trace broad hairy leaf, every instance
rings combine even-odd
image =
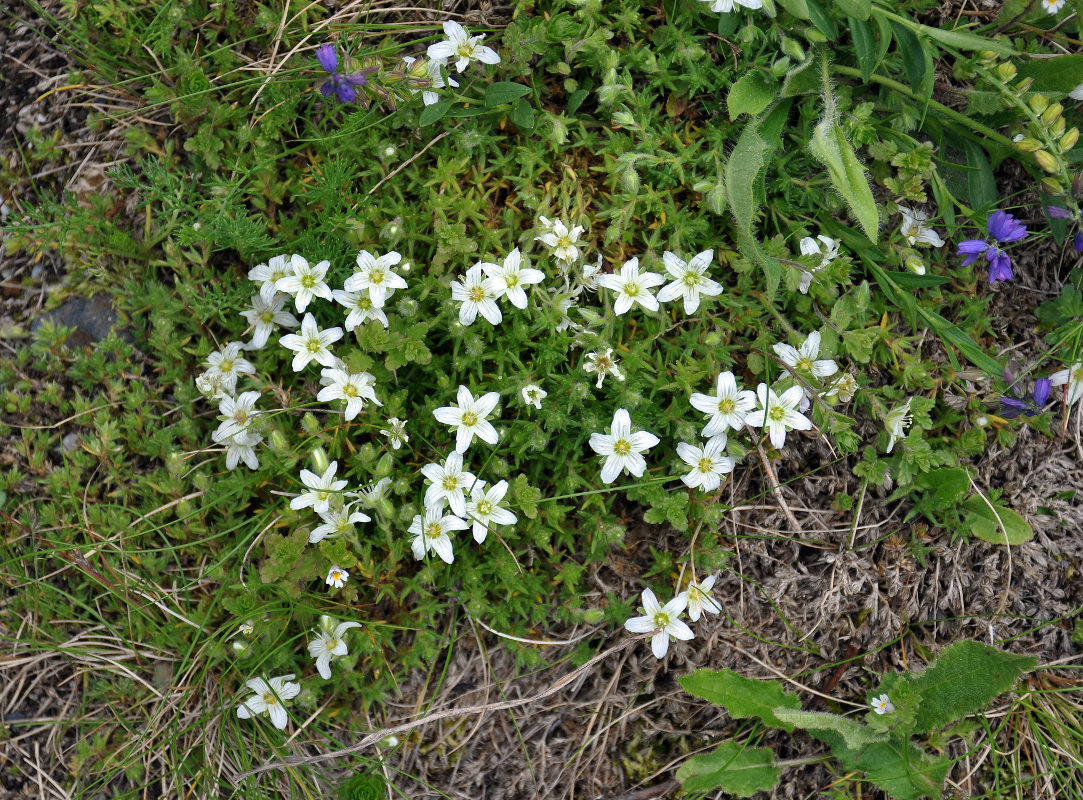
[[[897,800],[915,800],[925,796],[940,797],[950,761],[945,757],[933,757],[903,737],[895,736],[887,741],[870,744],[858,752],[850,752],[833,746],[832,751],[847,769],[862,770],[869,781]]]
[[[1025,519],[1009,508],[997,502],[991,504],[979,496],[971,496],[964,505],[967,514],[965,523],[971,533],[983,540],[995,544],[1019,545],[1033,538],[1033,529]]]
[[[824,712],[815,712],[785,708],[774,709],[774,714],[780,721],[813,733],[824,731],[831,732],[840,738],[847,750],[858,751],[871,744],[888,740],[887,734],[875,731],[863,723],[835,714]]]
[[[1034,82],[1032,90],[1037,92],[1060,93],[1068,93],[1083,82],[1083,54],[1070,54],[1030,61],[1020,67],[1018,71],[1020,76],[1033,78]]]
[[[711,753],[694,756],[683,764],[677,771],[677,777],[686,792],[703,792],[719,789],[739,797],[748,797],[759,791],[770,789],[778,783],[780,771],[775,765],[772,751],[767,748],[743,746],[731,740],[725,742]]]
[[[757,187],[762,184],[761,172],[766,168],[768,155],[775,149],[776,144],[767,142],[759,133],[759,119],[745,126],[725,166],[725,182],[727,203],[736,222],[736,236],[739,251],[764,269],[767,298],[772,299],[780,281],[782,268],[778,260],[764,253],[753,232],[755,217],[763,202],[762,198],[757,196]]]
[[[686,691],[712,703],[725,707],[732,718],[737,719],[755,717],[766,725],[792,731],[794,726],[779,719],[775,713],[775,709],[800,709],[800,701],[795,695],[785,692],[777,681],[745,678],[730,670],[699,669],[677,680]]]
[[[727,99],[727,107],[731,121],[735,120],[739,115],[744,114],[754,116],[765,110],[778,95],[779,87],[777,83],[761,72],[755,70],[747,73],[731,86]]]

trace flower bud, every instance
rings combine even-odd
[[[310,412],[306,412],[301,419],[302,428],[308,435],[313,436],[318,435],[320,428],[320,424],[317,418]]]
[[[1074,197],[1083,194],[1083,172],[1079,172],[1073,177],[1072,186],[1072,193]]]
[[[322,447],[316,447],[311,452],[311,457],[314,467],[314,471],[318,474],[323,474],[328,468],[330,463],[327,455]]]
[[[1064,194],[1063,187],[1057,179],[1050,177],[1045,177],[1040,182],[1043,190],[1053,196],[1059,196]]]
[[[588,609],[581,612],[580,616],[583,622],[587,624],[599,624],[604,618],[604,611],[600,609]]]
[[[184,464],[183,456],[178,452],[171,452],[166,459],[166,464],[169,475],[174,478],[179,478],[182,473]]]
[[[235,640],[230,644],[237,655],[246,655],[250,649],[250,645],[246,642],[242,640]]]
[[[377,457],[377,451],[371,442],[367,442],[358,450],[358,458],[361,463],[367,464],[373,462]]]
[[[1028,104],[1032,111],[1037,114],[1041,114],[1048,106],[1048,99],[1038,92],[1029,99]]]
[[[784,37],[781,43],[780,48],[783,53],[798,62],[804,61],[805,57],[805,52],[797,40],[792,38]]]
[[[1078,141],[1079,137],[1079,132],[1078,128],[1073,127],[1064,134],[1059,141],[1058,146],[1061,153],[1065,153],[1069,150],[1073,148]]]
[[[996,73],[1001,80],[1007,82],[1013,79],[1017,72],[1016,67],[1011,62],[1006,62],[1000,64],[996,69]]]
[[[791,62],[789,58],[784,56],[784,57],[777,59],[772,65],[770,69],[770,73],[774,78],[779,79],[786,75],[789,70]]]
[[[290,450],[288,441],[284,433],[280,430],[276,428],[271,433],[269,439],[271,448],[273,451],[282,455],[288,454]]]
[[[981,61],[986,64],[996,63],[997,58],[997,54],[995,51],[985,50],[978,54]]]
[[[1036,139],[1029,137],[1021,139],[1017,144],[1017,147],[1024,152],[1036,152],[1042,148],[1042,143]]]
[[[376,476],[381,478],[390,475],[394,461],[390,453],[384,453],[378,460],[374,471]]]
[[[1033,84],[1034,80],[1032,77],[1026,77],[1018,81],[1015,88],[1017,94],[1022,94],[1028,91]]]
[[[1050,106],[1042,113],[1041,118],[1045,124],[1050,125],[1054,123],[1060,117],[1064,110],[1062,105],[1058,103],[1055,103]]]
[[[1035,159],[1042,168],[1048,172],[1057,172],[1059,168],[1057,160],[1052,154],[1045,150],[1039,150],[1034,153]]]

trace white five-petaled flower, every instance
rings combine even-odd
[[[284,706],[285,701],[292,699],[300,693],[301,688],[299,683],[291,682],[295,675],[288,674],[267,680],[258,677],[246,681],[246,685],[254,694],[237,707],[236,713],[239,718],[248,719],[267,712],[273,725],[280,730],[285,729],[288,721],[288,715]]]
[[[876,714],[881,715],[894,712],[895,708],[887,694],[882,694],[871,699],[870,704],[872,709]]]
[[[717,614],[721,613],[721,607],[711,594],[716,579],[716,575],[711,575],[700,583],[690,582],[688,586],[679,596],[684,596],[687,600],[687,607],[690,619],[695,623],[703,613]]]
[[[644,616],[630,618],[625,623],[625,628],[633,633],[646,633],[655,632],[651,641],[652,650],[656,658],[661,659],[667,654],[670,637],[685,641],[694,638],[694,633],[679,617],[687,606],[687,597],[681,593],[662,607],[651,589],[645,589],[642,594]]]
[[[343,290],[333,290],[333,296],[334,300],[349,310],[344,324],[347,332],[351,332],[358,326],[369,320],[378,320],[386,329],[389,325],[389,321],[383,309],[374,303],[368,292],[350,292]]]
[[[798,288],[801,293],[806,294],[813,279],[813,273],[817,272],[827,266],[837,257],[840,244],[840,241],[823,235],[818,235],[815,239],[811,237],[802,238],[799,243],[800,253],[805,256],[816,255],[821,256],[821,262],[810,271],[803,270],[800,284]]]
[[[278,291],[276,287],[277,281],[292,273],[289,255],[278,255],[273,257],[265,264],[260,264],[249,271],[248,278],[253,282],[258,284],[260,294],[266,303],[270,303]]]
[[[548,393],[538,385],[532,383],[522,388],[521,393],[524,404],[531,405],[536,409],[540,410],[542,406],[542,400],[546,397]]]
[[[717,13],[729,13],[733,11],[739,6],[754,10],[762,8],[762,0],[701,0],[704,2],[713,2],[709,9]]]
[[[449,75],[445,81],[442,69],[445,65],[444,60],[435,60],[430,58],[425,62],[430,88],[422,91],[423,101],[426,106],[439,102],[440,94],[430,89],[443,89],[447,86],[458,88],[459,83]],[[416,58],[404,55],[403,59],[408,67],[413,64]],[[411,93],[415,94],[419,89],[411,89]]]
[[[457,22],[449,20],[443,23],[443,30],[448,39],[430,45],[427,49],[428,58],[442,61],[454,59],[457,72],[462,73],[472,61],[479,61],[485,64],[496,64],[500,62],[500,56],[491,48],[478,43],[484,38],[484,34],[471,37],[466,29]]]
[[[1067,386],[1065,399],[1068,407],[1083,398],[1083,362],[1079,362],[1068,368],[1053,373],[1050,377],[1052,387]]]
[[[859,387],[855,378],[849,373],[841,373],[835,377],[833,381],[828,385],[823,394],[824,398],[829,398],[837,396],[840,402],[845,403],[849,403],[856,393]]]
[[[606,348],[604,352],[588,352],[582,365],[585,372],[598,374],[598,379],[596,383],[596,388],[601,388],[605,376],[611,374],[619,381],[625,381],[624,376],[618,366],[619,361],[613,354],[612,348]]]
[[[299,323],[293,314],[283,309],[287,296],[276,292],[268,302],[261,293],[251,297],[251,307],[241,312],[242,316],[253,326],[253,333],[252,340],[244,346],[246,350],[259,350],[265,346],[271,334],[276,326],[297,327]]]
[[[334,588],[340,588],[345,585],[349,578],[349,573],[344,569],[336,565],[332,565],[329,570],[325,583]]]
[[[290,508],[294,510],[310,507],[318,514],[325,512],[329,509],[333,495],[342,492],[349,482],[345,480],[334,480],[338,465],[336,461],[331,461],[321,476],[307,469],[302,469],[300,473],[301,481],[308,490],[293,498],[290,503]]]
[[[809,430],[813,427],[811,421],[797,410],[804,397],[803,389],[798,386],[789,387],[780,397],[766,384],[762,383],[757,388],[758,408],[750,412],[745,419],[746,425],[768,429],[771,443],[775,448],[780,449],[784,446],[787,431],[792,429],[801,430]]]
[[[889,440],[886,450],[887,454],[892,452],[895,442],[905,438],[905,430],[911,423],[910,407],[913,398],[907,398],[905,402],[891,409],[884,418],[885,429],[889,435]]]
[[[223,391],[229,394],[235,393],[238,377],[242,375],[255,375],[255,367],[240,355],[244,347],[243,342],[231,342],[220,350],[212,352],[208,355],[205,361],[206,371],[205,378],[211,381],[217,381]]]
[[[478,480],[471,489],[471,498],[466,504],[466,516],[473,523],[472,532],[475,539],[478,543],[484,542],[491,525],[514,525],[517,521],[516,515],[500,505],[508,490],[507,480],[502,480],[487,489],[484,488],[483,482]]]
[[[333,505],[319,514],[323,524],[312,529],[309,534],[309,543],[317,543],[329,535],[340,536],[352,533],[356,523],[371,521],[371,517],[359,511],[352,511],[349,504]]]
[[[576,226],[570,229],[562,220],[552,220],[549,228],[535,238],[550,248],[554,258],[567,264],[575,263],[579,258],[579,252],[577,244],[580,235],[584,230],[583,226]]]
[[[626,312],[637,303],[647,310],[654,311],[658,309],[658,300],[649,290],[665,282],[660,274],[649,272],[640,273],[638,259],[634,257],[622,265],[620,272],[601,275],[597,278],[598,285],[609,289],[617,293],[617,298],[614,303],[614,311],[618,316]]]
[[[451,508],[453,513],[458,516],[465,516],[465,500],[464,491],[469,491],[476,479],[472,473],[463,469],[463,456],[459,451],[451,452],[443,465],[433,463],[424,465],[421,471],[423,475],[431,484],[426,490],[424,501],[426,508],[432,507],[441,508],[445,500]]]
[[[785,366],[784,375],[788,375],[793,371],[797,371],[815,376],[822,379],[835,374],[838,370],[838,365],[831,359],[816,360],[819,354],[821,335],[818,331],[812,331],[798,349],[787,344],[777,343],[773,345],[773,349]]]
[[[263,439],[262,435],[248,431],[240,431],[223,440],[225,447],[227,469],[232,470],[236,468],[239,462],[243,461],[250,469],[255,470],[259,468],[259,461],[254,449],[255,445],[260,443]]]
[[[300,255],[293,254],[290,261],[291,273],[277,280],[275,286],[280,291],[286,292],[294,296],[296,311],[303,312],[314,297],[332,300],[332,292],[325,280],[331,262],[325,260],[313,265]]]
[[[255,415],[254,407],[260,396],[259,391],[247,391],[236,397],[224,396],[219,400],[219,408],[221,423],[216,431],[212,433],[212,440],[219,444],[236,434],[246,433]]]
[[[479,313],[494,326],[502,320],[502,314],[496,300],[501,290],[501,283],[493,278],[485,276],[480,262],[468,269],[462,281],[453,281],[451,285],[452,299],[461,303],[459,310],[459,322],[465,326],[472,324]]]
[[[1055,15],[1063,8],[1067,0],[1041,0],[1041,7],[1046,11],[1048,15]]]
[[[733,471],[735,464],[734,459],[724,454],[728,438],[723,433],[709,439],[703,446],[697,446],[682,442],[677,444],[677,455],[692,469],[681,480],[690,488],[699,488],[705,492],[715,491],[720,485],[722,476]]]
[[[525,309],[527,305],[527,295],[523,287],[541,283],[545,276],[540,270],[530,268],[522,269],[521,264],[521,254],[517,246],[504,260],[502,265],[486,262],[480,264],[486,275],[496,281],[497,287],[496,297],[506,296],[513,306],[520,309]]]
[[[900,231],[910,246],[914,246],[919,243],[939,247],[943,246],[944,242],[935,231],[924,225],[929,216],[922,211],[899,206],[899,211],[903,218]]]
[[[280,345],[295,352],[292,362],[292,369],[298,373],[313,360],[325,367],[334,368],[336,359],[329,349],[329,345],[343,338],[343,329],[336,327],[320,331],[312,314],[306,313],[301,323],[300,334],[289,334],[280,338]]]
[[[232,392],[227,392],[224,383],[224,377],[221,373],[208,371],[197,376],[195,380],[195,384],[197,389],[205,399],[212,401],[220,401],[222,397],[228,396],[232,396]]]
[[[328,384],[316,396],[321,403],[337,399],[346,401],[344,418],[347,422],[353,419],[363,410],[365,399],[382,406],[374,391],[375,378],[369,372],[353,373],[338,368],[322,369],[321,374]]]
[[[361,250],[355,259],[359,270],[345,280],[344,291],[355,292],[367,291],[374,306],[383,308],[387,299],[394,290],[407,288],[407,282],[391,268],[401,261],[401,255],[395,251],[376,257],[365,250]]]
[[[695,393],[690,396],[690,404],[696,409],[708,415],[709,419],[701,433],[706,437],[712,437],[725,432],[728,429],[739,430],[743,427],[748,412],[755,408],[756,403],[755,394],[750,390],[739,389],[732,372],[726,371],[719,375],[716,382],[716,391],[714,395]]]
[[[488,420],[499,401],[499,393],[489,392],[475,399],[467,386],[460,385],[457,392],[457,404],[438,408],[432,412],[437,421],[456,429],[456,452],[464,454],[476,436],[491,445],[496,445],[498,439],[497,431]]]
[[[308,642],[309,656],[315,659],[318,672],[324,680],[330,679],[331,675],[330,665],[334,659],[348,654],[345,634],[349,629],[361,627],[361,623],[354,621],[342,621],[332,628],[333,619],[325,615],[321,615],[319,627],[316,631],[316,638]]]
[[[707,250],[699,253],[686,263],[675,254],[669,251],[663,252],[663,262],[666,270],[674,280],[658,291],[657,300],[667,302],[683,297],[685,314],[693,314],[698,308],[701,295],[716,296],[722,293],[723,287],[707,276],[706,272],[714,257],[714,250]]]
[[[409,440],[409,436],[405,432],[405,421],[395,417],[388,419],[389,429],[380,429],[379,433],[387,438],[393,449],[400,449],[403,444]]]
[[[589,442],[592,449],[605,459],[601,473],[601,478],[604,483],[612,483],[624,469],[635,477],[641,477],[646,469],[645,459],[641,455],[659,442],[658,437],[646,431],[632,432],[630,417],[627,410],[620,408],[615,412],[608,434],[592,433]]]
[[[448,531],[465,530],[470,525],[458,516],[444,514],[442,505],[426,506],[424,515],[415,515],[407,532],[416,535],[411,545],[412,552],[418,560],[424,559],[426,552],[433,551],[445,562],[449,564],[453,562],[453,545]]]

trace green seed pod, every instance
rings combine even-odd
[[[996,69],[996,73],[1001,80],[1007,82],[1013,79],[1017,73],[1016,67],[1011,63],[1006,62],[1000,64]]]
[[[363,444],[358,453],[358,457],[361,463],[369,464],[376,460],[377,456],[377,451],[371,442]]]
[[[390,475],[394,462],[394,460],[390,453],[384,453],[377,462],[374,472],[376,477],[380,478],[385,477]]]
[[[795,61],[800,62],[804,61],[805,57],[805,52],[797,40],[792,38],[784,37],[780,45],[781,51]]]
[[[1039,150],[1034,153],[1035,159],[1042,168],[1048,172],[1058,172],[1058,163],[1056,158],[1052,154],[1045,150]]]
[[[302,418],[302,428],[307,435],[314,436],[318,434],[321,426],[317,418],[310,412],[306,412]]]
[[[1066,132],[1061,138],[1058,143],[1058,146],[1061,153],[1065,153],[1069,150],[1073,148],[1079,139],[1079,132],[1078,128],[1073,127]]]
[[[284,433],[280,430],[276,428],[271,433],[269,439],[271,449],[278,454],[285,455],[290,452],[289,443]]]
[[[1028,104],[1032,111],[1037,114],[1041,114],[1048,106],[1048,99],[1038,92],[1029,99]]]
[[[1030,137],[1026,137],[1015,144],[1022,152],[1036,152],[1042,148],[1042,143],[1036,139]]]
[[[1062,105],[1058,103],[1054,103],[1045,110],[1041,117],[1042,121],[1049,126],[1059,119],[1064,110]]]
[[[315,472],[322,475],[328,468],[330,463],[327,455],[322,447],[316,447],[311,452],[311,457]]]

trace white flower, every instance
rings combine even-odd
[[[619,381],[625,381],[624,376],[618,366],[618,360],[613,354],[612,348],[606,348],[603,353],[593,352],[587,353],[582,368],[589,373],[598,373],[596,388],[601,388],[605,376],[611,374]]]
[[[1050,377],[1051,385],[1055,387],[1067,384],[1067,392],[1065,401],[1067,406],[1071,406],[1083,397],[1083,362],[1080,362],[1069,368],[1053,373]]]
[[[434,60],[442,60],[454,59],[457,72],[462,73],[472,61],[479,61],[486,64],[495,64],[500,62],[500,56],[492,49],[479,43],[485,35],[470,37],[467,30],[457,22],[448,20],[442,24],[447,40],[432,44],[427,49],[427,57]]]
[[[889,435],[889,442],[886,448],[887,453],[892,452],[895,442],[905,438],[905,430],[911,423],[910,407],[913,398],[908,398],[905,402],[891,409],[887,414],[884,420],[885,428]]]
[[[236,468],[239,462],[243,461],[250,469],[255,470],[259,468],[259,461],[254,449],[255,445],[260,443],[263,439],[262,435],[246,431],[240,431],[221,441],[225,446],[227,469],[232,470]]]
[[[273,725],[280,730],[285,729],[288,721],[288,716],[284,706],[285,701],[292,699],[300,693],[300,684],[291,682],[295,675],[288,674],[265,680],[261,678],[254,678],[246,681],[246,685],[254,694],[237,707],[236,713],[239,718],[248,719],[264,713],[268,714]]]
[[[204,374],[205,378],[210,381],[217,381],[222,389],[229,394],[235,393],[238,377],[242,375],[255,375],[255,367],[240,355],[244,346],[242,342],[231,342],[219,351],[210,352],[204,363],[207,368]]]
[[[803,270],[801,282],[798,288],[801,293],[806,294],[813,279],[813,273],[819,271],[828,265],[837,257],[840,241],[820,234],[816,239],[809,237],[802,238],[799,243],[800,253],[805,256],[816,255],[821,255],[821,263],[811,271]]]
[[[553,220],[550,227],[534,240],[540,241],[551,249],[553,257],[567,264],[575,263],[579,258],[579,251],[577,246],[578,238],[584,230],[583,226],[576,226],[570,230],[565,223],[560,220]]]
[[[511,512],[500,505],[508,489],[508,484],[506,480],[502,480],[485,490],[482,481],[477,481],[471,489],[471,499],[466,504],[466,515],[473,523],[472,532],[475,539],[478,543],[484,542],[490,526],[495,524],[504,525],[514,525],[517,521],[517,517]]]
[[[437,421],[456,429],[456,452],[464,454],[475,436],[492,445],[497,444],[498,438],[496,430],[488,420],[499,401],[499,393],[490,392],[476,399],[466,386],[460,385],[457,394],[457,404],[436,409],[432,412]]]
[[[254,620],[248,619],[239,626],[238,633],[245,636],[250,636],[254,633],[255,627]]]
[[[335,367],[336,357],[328,350],[329,345],[343,337],[342,328],[336,327],[320,331],[311,313],[306,313],[301,324],[300,334],[288,334],[280,339],[280,345],[296,353],[292,361],[292,369],[298,373],[313,360],[326,367]]]
[[[449,531],[456,530],[463,530],[469,527],[468,523],[458,516],[443,514],[442,504],[425,507],[424,520],[421,515],[415,515],[407,532],[416,535],[411,545],[412,552],[418,560],[423,560],[427,551],[435,552],[445,563],[453,563],[453,549]]]
[[[236,397],[228,396],[222,397],[219,402],[220,418],[222,422],[218,428],[212,435],[212,440],[219,444],[235,434],[246,432],[254,416],[254,407],[261,394],[256,391],[247,391]]]
[[[258,265],[248,272],[248,278],[255,283],[259,284],[259,293],[266,303],[270,303],[277,292],[276,284],[278,280],[291,274],[290,256],[286,255],[278,255],[269,259],[268,263]]]
[[[306,259],[296,254],[292,254],[290,263],[291,273],[276,281],[275,286],[280,291],[286,292],[294,296],[295,304],[297,312],[303,312],[314,296],[328,300],[332,300],[332,291],[325,281],[326,274],[331,263],[325,260],[311,266]]]
[[[523,286],[538,284],[544,280],[544,273],[536,269],[529,268],[521,269],[521,255],[517,246],[504,260],[502,265],[486,262],[480,264],[487,276],[497,282],[497,290],[496,297],[506,296],[513,306],[520,309],[525,309],[527,305],[527,296]]]
[[[322,475],[318,475],[306,469],[302,469],[300,473],[301,481],[309,490],[293,498],[290,503],[290,508],[294,510],[310,507],[318,514],[325,512],[329,509],[332,496],[343,491],[349,482],[345,480],[335,481],[334,477],[337,471],[337,461],[331,461]]]
[[[349,573],[344,569],[336,565],[332,565],[328,573],[325,583],[334,588],[340,588],[345,585],[349,578]]]
[[[457,88],[460,84],[449,76],[445,82],[442,69],[445,65],[444,60],[435,60],[429,59],[425,63],[431,89],[440,89],[446,86]],[[422,90],[423,101],[426,106],[436,104],[441,97],[437,92],[429,90]],[[413,57],[404,55],[403,60],[408,67],[417,60]],[[416,94],[418,89],[411,88],[411,93]],[[387,147],[393,151],[392,146]],[[385,156],[388,150],[385,149]]]
[[[903,218],[900,231],[910,246],[914,246],[919,243],[928,244],[938,247],[943,246],[944,242],[936,232],[924,225],[928,217],[926,213],[922,211],[899,206],[899,211]]]
[[[580,271],[578,278],[580,284],[585,288],[591,291],[596,291],[598,286],[598,281],[603,263],[603,257],[599,254],[594,264],[584,262]]]
[[[1070,92],[1068,96],[1073,99],[1079,101],[1083,101],[1083,82],[1080,85],[1076,87]]]
[[[821,334],[817,331],[812,331],[797,350],[788,344],[775,343],[773,349],[783,363],[788,369],[784,371],[784,375],[789,375],[791,371],[798,371],[811,374],[818,378],[826,378],[838,372],[838,365],[831,359],[816,360],[819,353]]]
[[[320,626],[316,632],[316,638],[308,643],[310,657],[315,659],[318,672],[324,680],[330,679],[331,675],[330,664],[335,658],[347,655],[348,651],[345,639],[345,634],[349,629],[361,627],[361,623],[354,621],[343,621],[331,629],[332,620],[325,615],[321,615]]]
[[[468,269],[463,281],[453,281],[451,285],[452,299],[461,303],[459,310],[459,322],[466,327],[474,322],[479,313],[494,326],[502,320],[502,314],[496,302],[502,285],[493,278],[484,276],[481,262]]]
[[[633,633],[644,633],[655,632],[651,642],[652,650],[656,658],[661,659],[667,654],[670,637],[686,641],[694,638],[693,632],[679,617],[687,606],[687,597],[681,593],[663,607],[658,601],[652,590],[646,588],[642,594],[644,616],[630,618],[625,623],[626,629]]]
[[[713,2],[709,9],[715,12],[726,13],[732,12],[736,6],[740,6],[754,10],[762,8],[762,0],[701,0],[705,2]]]
[[[353,373],[337,368],[321,369],[321,374],[328,383],[316,396],[321,403],[337,399],[346,401],[344,418],[347,422],[353,419],[363,410],[365,399],[369,400],[377,405],[382,405],[374,391],[375,378],[369,372]]]
[[[376,257],[365,250],[361,250],[355,259],[359,270],[345,280],[344,289],[348,292],[367,291],[374,306],[383,308],[386,300],[394,290],[407,288],[407,282],[391,268],[401,261],[401,255],[395,251]]]
[[[678,456],[692,469],[681,480],[690,488],[699,488],[705,492],[715,491],[720,485],[722,476],[733,471],[735,464],[734,460],[723,452],[727,442],[727,436],[723,433],[709,439],[703,446],[696,446],[683,442],[677,445]]]
[[[345,323],[346,332],[351,332],[358,326],[369,320],[378,320],[386,329],[389,325],[388,319],[382,308],[373,303],[372,299],[367,292],[348,292],[344,290],[333,290],[333,296],[334,300],[349,310]]]
[[[887,694],[882,694],[870,700],[870,705],[872,709],[876,714],[881,715],[894,712],[895,708]]]
[[[392,448],[396,450],[401,448],[402,444],[408,441],[409,437],[405,432],[405,422],[397,418],[388,418],[389,429],[380,429],[379,433],[388,438]]]
[[[690,582],[685,591],[678,595],[686,597],[689,616],[692,621],[696,622],[704,612],[714,614],[721,614],[721,607],[710,594],[716,581],[716,576],[712,575],[700,583]]]
[[[1041,0],[1041,7],[1046,11],[1048,15],[1054,15],[1062,9],[1066,3],[1066,0]]]
[[[601,474],[601,478],[604,483],[612,483],[622,471],[626,470],[635,477],[641,477],[646,469],[645,459],[641,455],[659,442],[659,438],[646,431],[632,433],[630,417],[627,410],[620,408],[615,412],[608,434],[592,433],[589,442],[592,449],[605,459]]]
[[[792,429],[801,430],[811,430],[812,422],[796,410],[804,396],[803,389],[797,385],[788,389],[779,397],[766,384],[761,383],[757,388],[759,407],[746,416],[745,423],[753,427],[768,428],[772,445],[779,450],[784,446],[787,431]]]
[[[309,543],[317,543],[329,535],[336,536],[342,536],[352,533],[356,523],[371,521],[369,516],[359,511],[352,511],[349,505],[330,506],[330,507],[318,515],[324,523],[312,529],[309,534]]]
[[[756,407],[755,395],[752,391],[739,389],[733,373],[726,370],[717,377],[715,395],[695,393],[690,396],[690,404],[696,409],[710,416],[702,432],[705,437],[712,437],[725,432],[728,429],[739,430],[743,427],[748,412]]]
[[[722,293],[723,287],[705,274],[713,259],[714,250],[707,250],[697,254],[687,263],[670,251],[663,252],[663,262],[666,270],[674,280],[658,291],[657,300],[664,302],[672,301],[678,297],[683,297],[685,313],[691,315],[697,310],[700,302],[700,295],[716,296]]]
[[[857,392],[858,386],[856,379],[849,373],[839,373],[822,394],[826,398],[837,396],[842,403],[849,403]]]
[[[551,220],[544,216],[539,215],[538,218],[537,227],[544,233],[553,232],[556,220]]]
[[[649,311],[658,310],[658,300],[650,293],[650,289],[663,283],[664,278],[656,273],[648,272],[640,273],[638,259],[633,257],[622,265],[619,273],[604,274],[597,278],[598,285],[617,292],[618,296],[614,304],[614,310],[617,315],[625,314],[636,302]]]
[[[295,328],[299,323],[294,315],[282,309],[286,300],[286,296],[276,292],[269,301],[265,300],[262,294],[251,296],[251,307],[241,312],[242,316],[253,326],[253,336],[251,341],[244,346],[246,350],[259,350],[265,346],[276,325]]]
[[[926,268],[924,263],[920,257],[915,253],[911,253],[904,258],[904,265],[908,271],[918,275],[926,275]]]
[[[464,491],[470,489],[476,479],[473,474],[463,469],[463,455],[457,451],[449,454],[443,465],[433,463],[423,466],[421,472],[431,485],[426,490],[424,501],[426,508],[433,507],[440,508],[446,500],[455,515],[462,516],[466,514]]]
[[[542,405],[542,400],[549,394],[537,384],[529,384],[521,389],[521,394],[524,404],[531,405],[540,411]]]
[[[227,392],[224,383],[225,379],[223,375],[216,371],[202,373],[196,377],[195,382],[196,388],[205,399],[212,401],[220,401],[222,397],[232,396],[230,392]]]

